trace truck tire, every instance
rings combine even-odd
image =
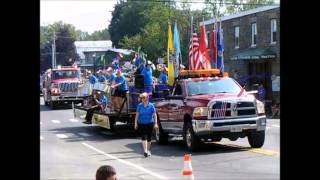
[[[254,131],[256,132],[252,132],[248,134],[248,141],[251,147],[254,148],[259,148],[263,146],[265,138],[265,131]]]
[[[56,109],[57,105],[54,101],[50,101],[50,108],[52,109]]]
[[[167,144],[168,142],[168,134],[166,134],[163,130],[159,121],[159,116],[158,118],[158,122],[157,120],[158,126],[157,130],[156,128],[155,131],[155,138],[157,143],[162,144]]]
[[[44,101],[45,106],[48,106],[49,104],[49,102],[48,101]]]
[[[198,150],[201,145],[201,141],[195,134],[193,130],[193,128],[190,122],[187,122],[184,127],[184,136],[183,134],[184,141],[186,146],[189,151],[194,152]]]

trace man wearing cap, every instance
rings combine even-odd
[[[151,61],[147,61],[147,63],[145,67],[142,71],[141,73],[144,77],[144,92],[147,92],[148,94],[152,94],[153,86],[153,82],[152,71],[151,67],[152,63]]]
[[[82,122],[86,124],[91,124],[93,113],[96,110],[104,111],[107,105],[107,101],[108,102],[106,97],[103,93],[102,91],[96,91],[93,98],[94,98],[93,104],[94,103],[87,111],[86,118],[85,116],[86,121]]]
[[[115,92],[114,96],[116,97],[115,104],[114,103],[115,107],[113,108],[121,110],[120,109],[123,102],[122,98],[126,97],[126,93],[128,90],[128,86],[127,86],[125,77],[122,74],[121,70],[117,70],[116,73],[116,77],[113,82],[112,88],[115,88]]]

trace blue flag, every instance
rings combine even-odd
[[[180,46],[180,42],[179,33],[177,28],[177,24],[175,21],[174,30],[174,46],[175,54],[174,67],[175,77],[178,77],[179,71],[179,61],[181,54]]]
[[[217,29],[218,29],[217,32],[217,68],[220,69],[221,72],[224,72],[224,59],[223,55],[224,49],[223,34],[223,30],[221,28],[221,22],[220,22]]]

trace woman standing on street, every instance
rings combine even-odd
[[[139,131],[142,137],[142,145],[144,152],[144,156],[146,157],[151,156],[150,148],[151,146],[151,139],[153,128],[158,128],[157,121],[157,117],[155,108],[153,104],[149,102],[148,98],[148,94],[145,92],[139,95],[139,97],[142,101],[137,107],[137,109],[135,119],[135,129]]]

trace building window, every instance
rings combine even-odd
[[[236,26],[235,29],[235,48],[238,49],[239,47],[239,26]]]
[[[252,23],[251,26],[252,37],[252,41],[251,46],[254,47],[256,46],[257,40],[257,27],[256,23]]]
[[[272,19],[271,22],[271,44],[275,44],[276,42],[276,37],[277,27],[277,23],[276,19]]]

